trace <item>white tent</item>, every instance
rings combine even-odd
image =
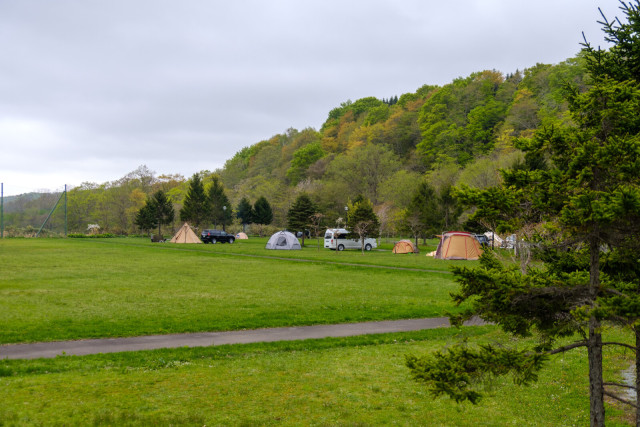
[[[267,243],[265,247],[266,249],[289,250],[300,250],[301,246],[297,238],[291,233],[287,231],[281,231],[272,235]]]

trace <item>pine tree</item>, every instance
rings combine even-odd
[[[373,210],[373,206],[369,200],[359,195],[354,203],[349,205],[349,209],[347,215],[347,226],[351,231],[359,235],[362,251],[364,254],[364,241],[366,237],[378,237],[380,233],[380,223],[378,218]]]
[[[586,43],[583,51],[591,79],[589,88],[583,92],[570,88],[567,98],[574,126],[562,129],[554,128],[540,129],[530,140],[521,140],[518,145],[533,161],[503,173],[504,182],[501,187],[487,190],[461,190],[461,198],[477,207],[476,218],[496,223],[503,230],[518,231],[529,238],[527,245],[538,253],[544,264],[539,267],[505,267],[489,253],[481,258],[479,269],[455,268],[454,272],[461,286],[454,299],[457,303],[470,302],[471,308],[455,322],[476,314],[517,336],[538,335],[540,343],[533,348],[517,350],[486,345],[475,349],[459,347],[424,358],[408,357],[407,363],[416,378],[426,382],[434,394],[447,394],[456,400],[477,401],[481,394],[473,388],[474,379],[488,373],[500,375],[512,372],[517,383],[533,382],[548,356],[581,347],[586,348],[589,367],[591,425],[604,426],[604,395],[625,401],[608,388],[612,384],[603,380],[603,346],[619,343],[603,342],[602,322],[613,321],[631,327],[636,334],[636,362],[640,367],[640,337],[635,323],[640,317],[640,290],[638,286],[637,261],[640,256],[640,246],[630,238],[640,232],[640,176],[637,172],[640,164],[640,85],[634,72],[636,63],[640,63],[640,16],[637,1],[633,6],[623,5],[629,23],[610,24],[604,19],[605,31],[612,42],[627,39],[636,49],[614,47],[608,52],[593,49]],[[557,346],[557,339],[576,334],[581,338],[568,346]]]
[[[266,225],[270,224],[273,220],[273,212],[271,207],[269,203],[265,197],[261,195],[261,197],[257,199],[254,205],[253,212],[254,210],[254,218],[253,216],[254,223],[261,225]]]
[[[247,232],[246,231],[246,225],[251,224],[254,220],[253,218],[255,214],[254,213],[253,208],[249,201],[246,197],[243,197],[239,203],[236,210],[236,217],[240,220],[243,225],[243,231]]]
[[[148,232],[158,226],[157,219],[151,206],[152,202],[150,198],[148,198],[144,206],[140,209],[136,215],[135,221],[135,225],[139,227],[142,230]]]
[[[228,198],[225,193],[224,188],[217,175],[212,175],[212,182],[208,190],[208,195],[207,197],[209,209],[210,209],[208,218],[213,224],[216,229],[218,223],[222,223],[224,230],[226,224],[232,222],[232,209]]]
[[[306,193],[301,193],[296,199],[294,203],[289,210],[287,214],[287,221],[289,230],[294,232],[298,231],[302,231],[302,246],[304,246],[305,234],[306,234],[305,230],[312,224],[312,216],[318,211],[314,203]]]
[[[209,211],[208,203],[201,178],[199,174],[194,174],[189,182],[189,188],[182,207],[180,211],[180,219],[184,222],[191,222],[194,227],[199,228],[207,219]]]
[[[135,221],[136,225],[143,230],[149,230],[158,226],[158,235],[162,238],[162,233],[161,229],[162,225],[170,224],[174,219],[174,210],[171,202],[164,191],[160,190],[152,195],[152,197],[148,198],[144,206],[137,213]]]

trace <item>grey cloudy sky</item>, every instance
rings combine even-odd
[[[487,68],[509,73],[541,63],[557,63],[577,54],[583,31],[592,44],[606,47],[600,30],[598,6],[610,17],[621,16],[618,0],[267,0],[180,0],[92,0],[0,0],[0,176],[5,196],[43,189],[55,190],[87,181],[101,183],[118,179],[143,164],[158,174],[182,174],[187,178],[196,171],[219,168],[240,149],[292,128],[320,127],[330,110],[343,102],[369,96],[384,98],[414,91],[425,84],[442,84]]]

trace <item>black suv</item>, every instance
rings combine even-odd
[[[201,239],[205,244],[210,243],[214,244],[218,242],[225,243],[233,243],[235,240],[235,236],[231,234],[227,234],[225,231],[213,229],[204,229],[201,234]]]

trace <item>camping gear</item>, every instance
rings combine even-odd
[[[287,231],[281,231],[272,235],[264,248],[268,249],[289,250],[301,250],[301,246],[297,238],[291,233]]]
[[[236,234],[236,239],[248,239],[247,233],[246,235],[244,232],[239,232],[241,233]]]
[[[198,237],[192,230],[188,223],[185,222],[183,226],[178,230],[170,241],[172,243],[203,243]]]
[[[493,247],[501,247],[503,244],[503,239],[497,234],[491,231],[488,231],[483,234],[489,239],[489,244]]]
[[[435,256],[436,259],[454,260],[477,260],[483,252],[478,241],[473,234],[466,232],[455,231],[444,233],[437,248]]]
[[[409,240],[401,240],[397,242],[396,243],[392,249],[392,253],[419,253],[419,249],[414,245],[414,243]]]

